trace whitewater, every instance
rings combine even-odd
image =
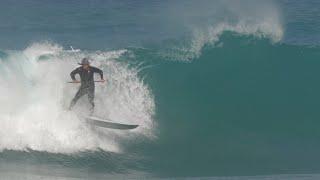
[[[0,101],[2,105],[1,112],[1,131],[0,150],[27,150],[44,151],[54,153],[73,153],[77,152],[104,149],[102,150],[118,152],[121,151],[117,141],[121,141],[121,138],[132,138],[141,135],[149,137],[154,137],[152,131],[154,124],[152,117],[154,110],[154,103],[152,95],[141,79],[137,75],[140,69],[134,68],[129,68],[127,64],[116,61],[121,55],[129,52],[125,50],[121,50],[104,52],[86,52],[71,50],[65,50],[58,45],[47,43],[37,43],[31,45],[23,51],[6,51],[1,58],[1,76],[0,81],[2,85],[0,91],[2,95]],[[139,128],[130,132],[126,132],[98,129],[93,129],[76,114],[83,112],[80,107],[87,105],[84,97],[76,111],[68,111],[67,108],[72,98],[78,89],[78,85],[68,84],[66,83],[70,78],[69,74],[77,65],[81,58],[88,57],[94,58],[93,65],[102,68],[107,79],[107,83],[101,85],[97,84],[96,97],[96,108],[95,113],[97,116],[106,117],[122,122],[140,124]]]

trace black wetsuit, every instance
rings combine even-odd
[[[103,71],[95,67],[89,66],[89,70],[85,70],[83,67],[79,67],[74,70],[70,73],[72,80],[76,80],[75,77],[76,74],[79,74],[81,79],[81,85],[78,91],[75,96],[71,102],[70,107],[69,109],[73,109],[72,108],[76,103],[79,99],[81,97],[86,94],[88,94],[88,98],[91,105],[91,107],[90,112],[92,113],[94,109],[94,98],[95,90],[94,77],[94,73],[99,73],[102,80],[103,78]]]

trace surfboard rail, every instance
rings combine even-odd
[[[124,130],[128,130],[137,128],[140,125],[130,124],[118,123],[116,122],[104,119],[92,116],[88,116],[90,117],[86,117],[87,122],[96,126],[101,127],[112,129]]]

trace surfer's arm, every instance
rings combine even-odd
[[[104,72],[100,69],[95,67],[92,67],[93,71],[94,72],[100,74],[101,80],[104,80],[103,73]]]
[[[70,73],[71,80],[72,79],[74,81],[76,81],[75,75],[78,74],[79,74],[79,68],[78,68],[74,70]]]

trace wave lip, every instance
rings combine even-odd
[[[173,48],[177,52],[175,53],[169,52],[164,54],[165,57],[176,60],[187,61],[198,58],[201,54],[202,49],[206,45],[221,46],[223,43],[219,43],[221,35],[226,32],[231,32],[241,36],[252,36],[256,38],[264,38],[269,39],[273,43],[278,43],[284,38],[284,29],[281,12],[278,8],[276,3],[271,2],[246,0],[240,2],[230,1],[222,1],[205,1],[202,3],[195,3],[191,2],[190,9],[182,9],[182,11],[187,11],[182,14],[189,18],[186,20],[180,16],[180,21],[185,21],[185,25],[189,30],[190,34],[186,37],[186,41],[182,45],[176,43]],[[197,12],[197,16],[189,12],[189,11]]]

